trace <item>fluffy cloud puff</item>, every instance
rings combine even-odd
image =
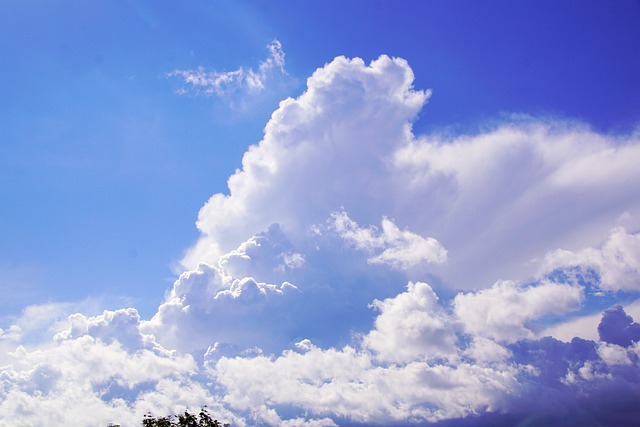
[[[435,239],[422,237],[408,230],[400,230],[389,218],[383,218],[381,223],[382,229],[380,233],[376,227],[362,228],[355,221],[351,220],[346,212],[342,211],[331,215],[331,227],[344,239],[352,243],[358,248],[374,254],[367,261],[374,264],[387,264],[395,269],[402,270],[424,263],[446,263],[447,255],[446,249]]]
[[[515,282],[501,281],[490,288],[475,292],[457,294],[453,302],[455,312],[464,326],[464,330],[471,334],[506,342],[513,342],[527,338],[532,338],[536,335],[526,326],[531,321],[550,314],[563,314],[569,311],[578,309],[583,298],[583,287],[568,284],[545,281],[534,286],[524,286]]]
[[[605,290],[613,290],[636,291],[640,290],[640,233],[628,233],[624,227],[618,227],[613,230],[604,244],[599,248],[586,248],[576,251],[559,249],[549,252],[544,259],[544,266],[546,270],[576,266],[586,269],[593,269],[599,274],[599,286]]]
[[[393,298],[386,299],[382,301],[376,300],[371,305],[382,313],[375,320],[374,329],[364,337],[364,345],[374,351],[378,359],[386,362],[399,363],[405,363],[416,360],[426,360],[456,358],[457,338],[451,325],[451,318],[439,305],[438,298],[429,285],[425,283],[414,283],[410,282],[407,287],[407,291]]]
[[[278,223],[295,244],[307,231],[310,225],[323,223],[331,213],[343,207],[358,220],[368,223],[377,223],[384,214],[377,208],[392,190],[386,171],[391,166],[387,157],[393,148],[410,137],[410,121],[418,112],[428,97],[425,92],[412,90],[413,73],[404,60],[384,56],[367,67],[362,60],[339,57],[314,73],[307,83],[308,90],[298,98],[282,101],[265,128],[265,136],[259,144],[250,148],[244,156],[242,169],[228,179],[229,195],[215,194],[200,211],[197,223],[203,237],[184,259],[185,266],[194,268],[198,262],[216,263],[219,256],[236,248],[240,243],[266,229],[273,223]]]
[[[88,317],[78,314],[70,316],[68,327],[57,334],[54,340],[42,344],[38,349],[28,350],[20,345],[11,355],[12,361],[0,368],[0,421],[3,425],[22,426],[45,425],[52,422],[67,425],[105,426],[111,422],[136,426],[147,412],[164,413],[206,403],[220,416],[235,420],[233,416],[218,405],[215,397],[195,376],[197,365],[190,355],[169,351],[154,343],[153,338],[139,333],[139,315],[133,308],[113,311],[106,311],[100,316]]]
[[[382,367],[373,365],[369,354],[348,347],[341,350],[327,350],[313,349],[302,355],[290,351],[275,360],[266,357],[222,359],[215,366],[218,381],[227,388],[226,399],[233,407],[246,410],[267,401],[274,407],[296,407],[312,413],[336,416],[363,423],[386,423],[406,419],[435,421],[441,419],[462,417],[479,410],[495,410],[503,399],[506,389],[517,389],[516,368],[493,370],[464,363],[454,366],[438,365],[432,366],[424,362],[413,362],[406,365]]]
[[[142,329],[145,333],[154,335],[163,345],[183,351],[206,350],[209,346],[220,343],[236,346],[241,350],[256,346],[273,351],[274,345],[280,346],[289,342],[288,335],[291,323],[288,319],[289,314],[286,309],[286,305],[297,292],[297,287],[287,282],[277,285],[257,281],[251,277],[235,278],[226,276],[223,270],[202,263],[197,270],[185,273],[177,280],[171,292],[154,317],[143,325]],[[227,287],[219,287],[223,283],[227,283]]]
[[[409,284],[406,292],[378,304],[381,311],[376,320],[374,329],[353,347],[320,349],[306,339],[297,346],[300,352],[287,350],[277,357],[263,355],[214,359],[208,365],[211,373],[225,389],[225,400],[234,410],[245,411],[262,407],[267,401],[269,408],[282,413],[340,417],[350,422],[391,424],[405,420],[438,422],[444,420],[458,420],[444,425],[478,425],[515,424],[528,419],[549,425],[584,425],[619,418],[623,424],[640,415],[637,408],[630,407],[623,415],[612,415],[617,407],[614,401],[630,404],[640,396],[637,380],[640,370],[637,341],[630,341],[628,346],[578,339],[565,343],[548,337],[538,340],[519,340],[505,347],[490,339],[461,333],[454,314],[436,302],[428,284]],[[612,316],[628,318],[616,308],[603,316],[601,328],[613,333],[629,335],[624,326],[610,320]],[[396,322],[397,334],[390,337],[389,319],[397,319],[403,315],[408,320]],[[435,312],[439,317],[435,334],[432,320],[422,321]],[[434,358],[438,351],[445,349],[446,358]],[[437,339],[447,333],[450,339]],[[596,411],[589,409],[594,405],[600,405]],[[609,392],[609,399],[602,399]]]
[[[370,332],[355,341],[356,347],[320,349],[307,339],[295,345],[300,352],[286,350],[278,357],[260,355],[253,357],[214,358],[208,364],[211,373],[226,390],[226,402],[236,409],[246,411],[269,402],[269,406],[277,410],[309,412],[318,416],[336,416],[363,423],[386,423],[409,419],[434,421],[465,416],[480,410],[496,410],[503,406],[508,394],[519,389],[518,376],[525,367],[500,362],[493,358],[491,364],[478,364],[467,358],[462,358],[464,344],[458,341],[456,321],[453,314],[440,304],[437,297],[427,283],[409,283],[405,292],[383,301],[376,301],[371,305],[380,311]]]
[[[640,341],[640,324],[634,322],[632,317],[626,314],[621,305],[615,305],[604,312],[601,322],[598,327],[598,331],[601,341],[612,344],[624,347],[628,347],[634,343]]]

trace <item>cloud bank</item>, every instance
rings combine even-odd
[[[62,323],[41,322],[40,338],[26,342],[20,329],[46,308],[33,308],[0,332],[0,344],[7,354],[0,359],[0,421],[25,426],[46,424],[45,420],[96,426],[114,422],[135,426],[147,410],[161,415],[206,404],[217,418],[238,425],[297,425],[322,426],[356,424],[512,425],[522,422],[547,425],[628,424],[640,418],[640,327],[619,304],[604,311],[593,339],[541,336],[540,331],[593,315],[593,309],[610,300],[628,302],[638,298],[640,188],[629,183],[640,182],[640,139],[635,135],[612,136],[595,133],[582,123],[514,117],[472,135],[414,134],[412,124],[431,94],[413,87],[413,73],[406,60],[383,56],[367,65],[360,59],[337,58],[314,72],[303,95],[282,101],[265,127],[264,138],[245,153],[241,169],[228,179],[228,194],[214,194],[198,214],[199,239],[182,260],[185,269],[151,319],[141,320],[135,308],[107,311],[97,316],[71,315]],[[273,46],[263,72],[282,67],[279,46]],[[198,84],[215,94],[220,75],[203,75]],[[229,77],[248,86],[247,77]]]

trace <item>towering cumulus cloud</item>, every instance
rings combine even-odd
[[[40,332],[28,329],[29,317],[46,309],[32,306],[19,320],[0,331],[1,347],[11,354],[1,357],[0,419],[15,425],[45,425],[53,417],[61,423],[104,426],[111,421],[134,426],[145,412],[169,413],[206,404],[217,418],[238,425],[332,426],[361,424],[508,425],[627,425],[640,419],[640,325],[634,321],[640,284],[640,218],[640,141],[637,136],[600,135],[584,124],[517,116],[476,134],[415,134],[412,125],[431,93],[413,88],[413,72],[405,60],[383,56],[368,65],[359,59],[337,58],[310,76],[304,94],[282,101],[265,127],[263,139],[244,154],[242,168],[228,179],[228,194],[214,194],[201,209],[196,223],[201,237],[182,259],[184,270],[152,318],[143,320],[133,308],[106,312],[94,318],[77,313],[60,323],[50,310]],[[574,336],[547,336],[541,331],[562,331],[599,311],[604,313],[600,322]],[[89,409],[91,414],[61,410],[69,407]],[[274,46],[272,67],[280,56]]]

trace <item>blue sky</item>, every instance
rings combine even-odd
[[[144,356],[158,376],[121,382],[105,374],[89,394],[103,424],[126,415],[210,404],[221,417],[247,424],[303,423],[352,422],[446,422],[484,413],[523,414],[521,403],[508,400],[495,389],[479,391],[487,399],[464,402],[429,394],[429,385],[407,380],[417,363],[444,372],[471,390],[479,382],[494,383],[525,396],[527,354],[543,347],[553,359],[559,347],[537,340],[548,333],[566,344],[574,335],[590,341],[599,357],[561,366],[562,379],[538,376],[540,387],[578,387],[578,381],[613,381],[594,388],[639,391],[625,381],[637,373],[639,356],[634,322],[623,332],[634,338],[621,344],[597,334],[602,311],[617,303],[639,316],[640,234],[638,178],[640,105],[640,4],[636,2],[522,2],[350,1],[300,2],[196,1],[180,4],[163,1],[6,1],[0,3],[0,192],[1,348],[15,359],[24,350],[23,363],[0,357],[12,382],[2,395],[8,406],[22,392],[35,404],[48,389],[62,406],[69,396],[55,392],[58,378],[81,384],[81,369],[67,369],[71,355],[101,349],[125,365]],[[365,383],[377,366],[389,370],[387,388],[400,377],[425,393],[412,396],[390,393],[408,412],[370,396],[380,407],[368,408],[358,401],[336,410],[266,388],[259,394],[240,372],[260,372],[294,396],[307,378],[294,386],[278,377],[280,370],[302,371],[310,359],[356,372]],[[339,389],[341,373],[323,372],[323,380]],[[177,378],[161,370],[168,367],[177,372],[197,372],[196,378]],[[414,326],[396,323],[411,312],[417,320]],[[476,369],[491,367],[494,377],[481,379]],[[250,415],[249,407],[266,403],[263,413]],[[112,396],[123,397],[128,409],[118,406]],[[608,318],[627,319],[615,309]]]

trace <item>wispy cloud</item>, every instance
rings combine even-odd
[[[266,81],[273,72],[279,72],[285,75],[285,54],[279,41],[275,40],[267,45],[269,56],[257,66],[257,71],[252,68],[246,69],[241,67],[233,71],[208,71],[201,67],[195,70],[175,70],[167,74],[171,77],[181,78],[188,88],[181,88],[176,91],[181,94],[192,92],[196,94],[207,95],[222,95],[231,91],[244,90],[251,92],[258,92],[264,90]]]

